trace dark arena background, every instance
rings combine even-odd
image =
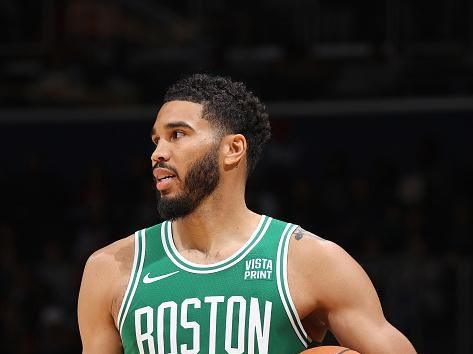
[[[472,287],[473,219],[473,2],[465,0],[397,1],[300,0],[244,1],[203,0],[195,1],[119,0],[1,0],[0,5],[0,335],[1,354],[72,354],[81,352],[76,315],[77,296],[85,260],[95,250],[134,231],[159,222],[149,160],[152,149],[149,133],[166,87],[179,78],[195,72],[222,74],[244,82],[268,105],[274,134],[261,162],[249,183],[247,201],[254,210],[297,223],[321,236],[339,243],[363,265],[380,293],[386,317],[410,338],[419,353],[473,353]]]

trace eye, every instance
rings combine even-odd
[[[156,145],[158,145],[159,141],[159,137],[152,137],[151,139],[153,144]]]
[[[176,130],[172,132],[172,136],[171,136],[173,140],[178,139],[184,136],[185,135],[184,132],[183,132],[179,130]]]

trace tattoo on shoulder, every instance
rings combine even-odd
[[[321,241],[325,241],[326,240],[322,238],[307,231],[300,227],[297,227],[297,228],[293,233],[295,239],[297,240],[301,240],[304,236],[316,239]]]

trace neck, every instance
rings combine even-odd
[[[204,253],[207,255],[214,255],[219,253],[223,250],[233,248],[238,249],[251,235],[256,228],[261,217],[247,208],[244,198],[244,193],[227,193],[224,197],[217,189],[211,196],[207,197],[195,211],[185,217],[176,219],[173,223],[173,231],[174,241],[178,250],[193,250]]]

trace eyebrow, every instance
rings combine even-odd
[[[195,131],[195,129],[187,123],[183,121],[175,121],[177,122],[172,122],[168,123],[164,126],[166,129],[185,128]],[[156,134],[156,130],[157,129],[153,128],[151,130],[151,136],[155,135]]]

